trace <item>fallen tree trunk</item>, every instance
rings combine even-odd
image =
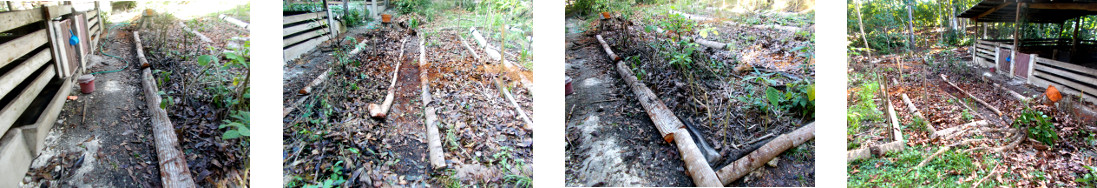
[[[322,72],[308,84],[301,89],[299,91],[299,95],[307,95],[311,93],[312,88],[326,80],[328,75],[332,68],[328,68],[328,69]]]
[[[881,88],[884,94],[884,98],[887,103],[887,111],[892,127],[894,140],[899,142],[903,142],[903,137],[899,126],[898,119],[895,112],[894,107],[890,100],[890,95],[887,91],[888,84],[886,84]],[[886,78],[885,81],[886,83]]]
[[[471,30],[473,37],[484,50],[487,55],[494,60],[498,61],[502,61],[503,67],[508,71],[520,71],[523,69],[515,63],[507,60],[502,57],[501,53],[493,49],[491,45],[487,43],[486,39],[481,35],[479,31],[472,27]],[[532,93],[533,89],[533,83],[527,78],[522,74],[516,74],[520,77],[518,79],[522,86],[528,90]]]
[[[386,96],[384,100],[380,105],[374,103],[368,104],[368,110],[371,117],[376,118],[385,118],[393,102],[396,88],[395,88],[398,77],[399,69],[403,61],[402,55],[403,57],[404,47],[406,42],[406,38],[401,41],[401,46],[400,53],[398,57],[397,64],[394,69],[392,80]]]
[[[303,96],[301,97],[289,106],[284,108],[283,111],[283,118],[285,118],[289,114],[296,109],[296,107],[302,103],[306,100],[308,96]]]
[[[694,142],[682,123],[665,104],[658,100],[657,96],[647,87],[637,80],[633,73],[623,61],[617,61],[617,68],[620,75],[629,85],[633,92],[638,98],[640,102],[660,133],[667,142],[673,141],[677,146],[688,171],[697,186],[722,186],[716,174],[711,168],[696,144]],[[602,38],[598,34],[596,38]],[[601,41],[605,45],[605,41]]]
[[[1015,98],[1019,101],[1026,101],[1030,99],[1010,89],[1004,87],[996,83],[994,83],[993,86],[994,86],[1009,93],[1009,94]]]
[[[723,43],[712,41],[706,40],[702,38],[698,37],[695,40],[696,43],[710,48],[721,49],[727,49],[728,47],[729,46],[725,43]]]
[[[520,118],[525,124],[524,129],[528,130],[532,130],[533,123],[528,115],[524,111],[511,94],[503,85],[499,80],[499,78],[494,78],[494,84],[498,89],[510,103],[514,107]]]
[[[140,65],[143,68],[149,67],[150,65],[144,55],[144,53],[141,40],[138,32],[134,30],[133,35],[133,37],[135,41],[135,48]]]
[[[605,41],[601,36],[602,35],[596,35],[596,39],[600,42],[601,46],[604,50],[610,57],[611,61],[618,61],[622,60],[622,58],[614,53]]]
[[[471,46],[467,43],[463,37],[459,36],[458,36],[460,39],[460,41],[462,44],[470,53],[476,60],[480,60],[481,58]]]
[[[430,163],[434,169],[438,169],[446,167],[441,141],[441,137],[438,125],[438,120],[435,108],[429,106],[432,100],[428,84],[426,62],[425,54],[426,54],[423,35],[420,35],[419,40],[419,58],[421,89],[421,96],[424,108],[425,124],[424,126],[427,130],[429,158]]]
[[[178,22],[178,26],[179,25],[182,27],[184,31],[189,32],[195,35],[201,40],[206,43],[212,43],[212,40],[208,37],[201,33],[191,29],[182,22]]]
[[[958,90],[974,100],[979,103],[987,107],[993,111],[999,116],[1003,116],[1003,113],[995,107],[984,101],[978,98],[966,91],[962,89],[953,83],[949,81],[946,75],[940,73],[940,77],[947,83],[954,88]]]
[[[921,119],[926,126],[930,133],[930,135],[936,136],[936,130],[934,126],[932,124],[918,109],[912,102],[906,94],[901,94],[901,97],[904,102],[908,107],[912,114]]]
[[[149,68],[143,69],[143,83],[148,115],[151,116],[151,121],[160,172],[161,180],[164,187],[196,187],[187,165],[185,155],[179,150],[180,146],[172,124],[165,110],[160,107],[161,100],[155,81]],[[141,43],[137,40],[136,49],[142,49]],[[144,63],[148,61],[139,56]],[[135,38],[139,36],[134,30]]]
[[[249,29],[250,24],[234,18],[232,17],[227,16],[223,14],[221,14],[220,13],[219,18],[228,22],[232,24],[245,29]]]
[[[815,126],[814,123],[810,123],[794,131],[777,137],[751,153],[744,157],[739,159],[716,172],[721,181],[722,185],[727,185],[756,169],[762,166],[785,151],[789,149],[804,143],[808,140],[814,139]]]
[[[901,141],[893,141],[881,145],[873,146],[866,146],[858,149],[847,151],[847,162],[849,162],[860,159],[865,159],[870,158],[873,156],[879,156],[891,152],[895,152],[903,150],[905,147],[905,143]]]

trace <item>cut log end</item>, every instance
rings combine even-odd
[[[306,89],[302,89],[297,92],[301,95],[305,95],[309,94],[309,91],[305,90]]]
[[[666,142],[670,143],[674,143],[673,142],[675,138],[674,137],[674,133],[669,133],[665,135],[664,134],[663,138]]]
[[[369,110],[370,117],[381,119],[385,119],[387,115],[380,105],[372,103],[368,105],[367,110],[368,112]]]

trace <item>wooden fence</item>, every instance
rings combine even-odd
[[[331,10],[321,12],[317,12],[294,14],[288,12],[284,12],[283,23],[283,61],[289,62],[314,49],[323,42],[333,38],[341,31],[341,25],[332,15]]]
[[[32,160],[43,147],[43,141],[54,124],[77,77],[82,74],[86,60],[85,56],[93,51],[103,30],[103,24],[99,14],[99,4],[95,2],[72,3],[67,1],[64,5],[43,7],[26,10],[0,12],[0,107],[0,131],[3,135],[0,139],[0,182],[13,186],[22,180]],[[80,39],[76,45],[70,45],[70,39],[74,34]]]
[[[973,64],[980,67],[995,69],[997,73],[1008,75],[1039,87],[1045,88],[1050,85],[1057,87],[1063,94],[1075,95],[1087,101],[1097,103],[1097,69],[1095,69],[1042,57],[1036,54],[1028,54],[1014,50],[1014,46],[1010,45],[1011,41],[998,41],[978,40],[973,44],[974,58]]]

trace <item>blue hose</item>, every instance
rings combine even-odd
[[[103,50],[103,46],[105,46],[105,43],[100,43],[100,47],[99,50],[101,54],[118,59],[123,62],[124,62],[126,66],[116,70],[102,71],[90,73],[91,75],[109,73],[119,72],[129,67],[130,63],[124,59],[107,53]],[[119,26],[122,26],[128,24],[127,22],[122,22],[112,25],[108,30],[106,37],[110,37],[110,32]],[[104,39],[102,39],[102,41],[107,41]]]

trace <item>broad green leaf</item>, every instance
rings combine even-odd
[[[766,91],[766,95],[770,103],[773,107],[777,107],[780,99],[781,93],[780,95],[781,92],[772,87],[768,87]]]
[[[216,57],[209,55],[201,55],[203,56],[199,56],[197,61],[200,66],[206,66],[210,64],[208,63],[216,63],[217,60]]]

